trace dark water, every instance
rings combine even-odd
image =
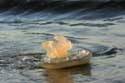
[[[35,83],[84,83],[82,82],[89,83],[125,83],[125,43],[125,27],[124,29],[125,23],[125,9],[124,2],[93,2],[70,1],[70,2],[66,1],[48,2],[47,1],[43,2],[32,2],[27,2],[22,2],[10,2],[12,3],[7,2],[6,5],[0,5],[0,63],[0,83],[28,83],[26,82]],[[91,50],[94,54],[90,65],[83,66],[74,68],[59,70],[47,70],[39,67],[40,58],[45,55],[44,50],[40,46],[42,42],[53,37],[56,33],[57,34],[63,35],[70,39],[74,45],[72,50],[87,49]]]

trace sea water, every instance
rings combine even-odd
[[[17,5],[13,4],[6,7],[1,6],[0,11],[0,83],[58,83],[114,83],[125,83],[125,43],[125,14],[124,3],[116,3],[112,2],[100,3],[94,3],[86,2],[88,3],[74,2],[65,2],[46,3],[44,4],[40,2],[35,4],[33,3],[23,4],[21,3]],[[64,36],[68,38],[73,44],[73,49],[74,51],[83,49],[87,49],[93,52],[93,56],[90,65],[79,67],[67,69],[59,70],[50,70],[44,69],[39,67],[40,59],[45,56],[45,52],[41,46],[41,42],[51,39],[55,34],[59,34]]]

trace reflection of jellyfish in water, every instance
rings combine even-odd
[[[91,70],[90,65],[86,65],[82,66],[73,68],[69,68],[56,70],[46,70],[48,78],[47,79],[48,83],[74,83],[73,76],[74,75],[79,74],[86,75],[90,76],[91,75],[91,71],[89,70]]]

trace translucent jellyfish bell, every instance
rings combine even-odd
[[[67,37],[61,36],[56,36],[55,35],[54,40],[48,41],[43,42],[42,45],[42,46],[46,51],[49,58],[62,58],[67,57],[69,53],[67,52],[72,48],[72,44],[71,41],[66,38]]]

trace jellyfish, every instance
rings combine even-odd
[[[50,59],[59,58],[63,58],[68,57],[69,54],[69,50],[72,48],[72,44],[70,40],[69,41],[66,37],[59,35],[55,35],[57,36],[54,36],[53,40],[43,42],[42,45],[42,46],[46,51],[47,55]]]

